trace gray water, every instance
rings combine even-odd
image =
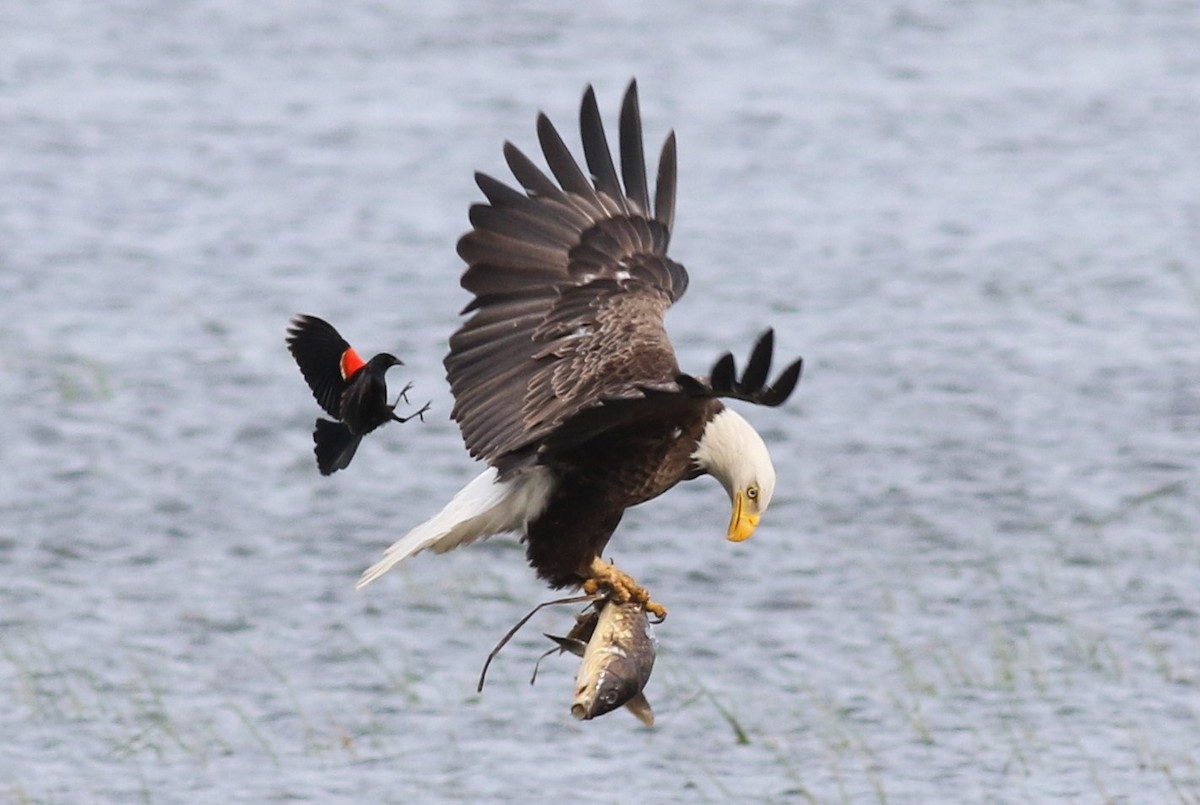
[[[1194,3],[600,3],[20,2],[0,7],[0,801],[61,803],[522,801],[1199,802],[1200,791],[1200,8]],[[728,504],[716,483],[698,480],[628,514],[609,552],[671,608],[648,693],[660,720],[650,731],[623,712],[581,724],[568,715],[575,661],[548,658],[534,688],[526,683],[546,632],[566,629],[571,609],[546,610],[497,658],[482,696],[474,688],[486,652],[529,607],[548,598],[511,538],[412,561],[361,593],[353,582],[388,543],[434,511],[478,471],[461,448],[440,363],[463,303],[453,242],[466,227],[476,168],[503,175],[502,140],[533,149],[535,112],[546,109],[573,143],[578,96],[591,81],[611,122],[628,78],[639,77],[648,140],[679,133],[680,194],[672,254],[691,269],[692,287],[667,320],[685,369],[701,373],[726,348],[743,356],[762,327],[775,326],[780,351],[808,361],[801,388],[782,410],[742,409],[770,441],[781,481],[763,528],[744,545],[723,541]],[[390,426],[367,440],[348,472],[318,477],[308,434],[317,409],[282,343],[286,320],[296,311],[328,317],[363,351],[392,350],[408,363],[390,377],[436,407],[429,422]]]

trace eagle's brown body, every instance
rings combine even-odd
[[[527,527],[527,557],[539,576],[555,587],[575,585],[586,579],[592,560],[601,555],[626,509],[656,497],[682,481],[699,475],[692,456],[708,418],[722,403],[713,399],[670,418],[654,419],[622,428],[618,433],[600,435],[556,458],[551,465],[558,474],[558,483],[545,511]]]

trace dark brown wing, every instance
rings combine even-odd
[[[505,145],[505,157],[524,193],[481,173],[475,178],[490,203],[474,205],[469,213],[474,229],[459,240],[458,252],[469,265],[461,284],[476,296],[463,312],[475,314],[453,335],[445,364],[456,403],[451,415],[459,422],[469,452],[498,466],[511,464],[507,457],[530,454],[546,437],[584,411],[602,408],[605,402],[643,398],[646,387],[673,385],[679,369],[663,323],[664,312],[686,289],[688,278],[684,268],[666,257],[673,214],[676,176],[674,136],[668,137],[660,159],[654,211],[649,211],[636,83],[631,83],[621,111],[621,188],[591,87],[584,95],[580,118],[584,153],[591,178],[585,175],[546,116],[538,116],[538,137],[553,180],[510,143]]]
[[[640,386],[635,394],[619,398],[606,398],[601,405],[578,412],[546,438],[541,450],[552,454],[567,451],[623,424],[636,422],[659,413],[668,414],[719,398],[735,399],[769,407],[779,406],[788,399],[800,380],[803,364],[802,359],[797,358],[780,372],[773,383],[768,382],[774,347],[774,332],[769,328],[756,342],[745,370],[738,378],[732,353],[727,353],[714,364],[709,377],[703,378],[681,373],[671,382]]]
[[[297,315],[288,327],[287,345],[320,406],[331,416],[341,420],[341,398],[348,385],[341,372],[342,357],[351,347],[329,323],[315,316]]]
[[[785,402],[794,390],[800,379],[804,361],[798,358],[786,367],[771,384],[767,384],[774,350],[774,329],[767,329],[756,342],[741,378],[737,378],[735,361],[731,353],[725,353],[714,365],[708,378],[703,379],[681,374],[676,379],[679,388],[684,392],[695,397],[710,398],[722,397],[736,399],[775,408]]]

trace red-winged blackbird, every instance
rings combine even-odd
[[[380,353],[365,362],[329,323],[315,316],[297,315],[288,329],[288,347],[320,406],[339,422],[318,418],[314,432],[315,452],[319,470],[324,475],[346,468],[352,459],[363,436],[391,420],[403,423],[414,417],[422,417],[429,403],[409,417],[398,417],[393,411],[401,398],[406,401],[411,382],[401,391],[396,403],[388,404],[385,374],[390,367],[404,363],[389,353]]]

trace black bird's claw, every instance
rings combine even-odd
[[[407,404],[409,401],[407,396],[407,392],[413,387],[413,382],[409,381],[400,391],[397,400],[397,405],[401,399]]]
[[[431,406],[431,401],[428,401],[422,408],[406,417],[400,417],[393,412],[392,416],[394,420],[400,423],[405,423],[413,418],[417,418],[423,422],[423,414],[430,410]]]

